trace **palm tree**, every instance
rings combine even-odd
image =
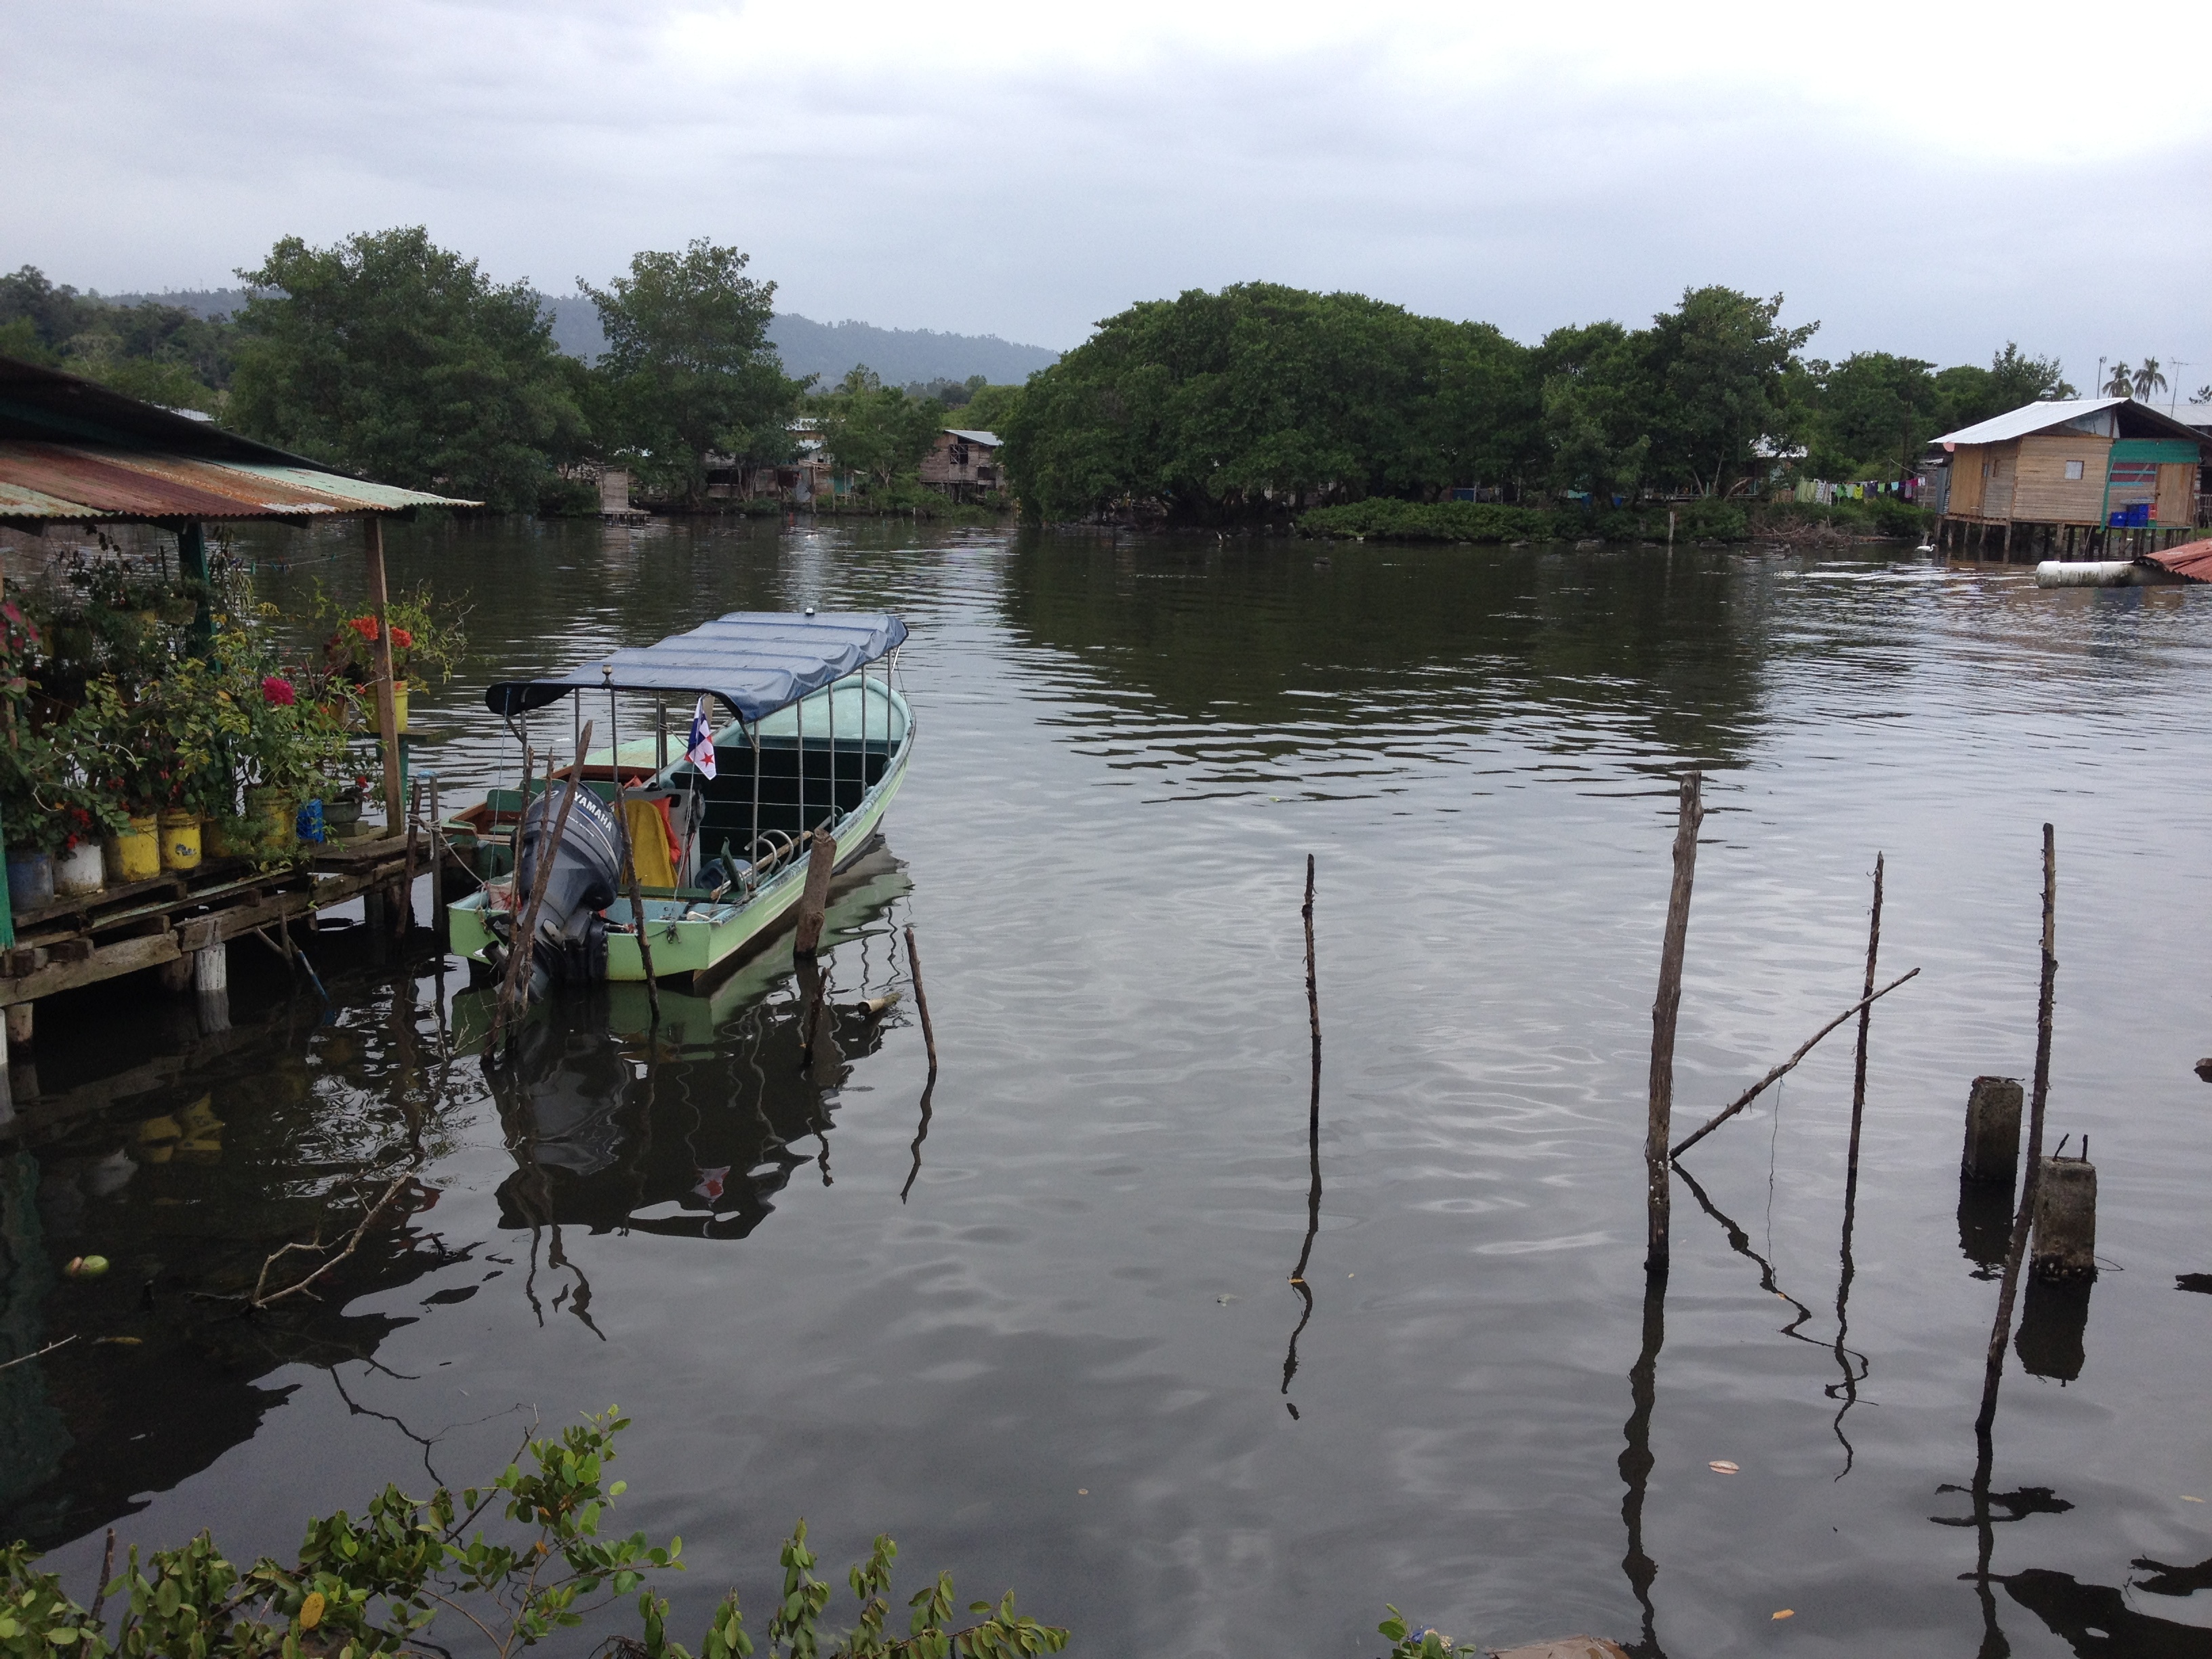
[[[2103,390],[2106,396],[2126,398],[2132,395],[2134,389],[2133,372],[2124,362],[2117,362]]]
[[[2160,361],[2154,357],[2147,359],[2136,372],[2133,378],[2134,394],[2139,399],[2149,402],[2156,392],[2166,389],[2168,383],[2161,370]]]

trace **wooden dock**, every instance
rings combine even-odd
[[[327,844],[301,864],[264,871],[242,860],[212,860],[198,870],[116,886],[82,898],[67,898],[15,917],[16,945],[0,955],[0,1000],[11,1045],[32,1041],[31,1009],[38,1000],[150,969],[165,969],[167,989],[228,986],[221,954],[230,941],[258,932],[289,954],[289,929],[321,910],[362,896],[395,902],[408,873],[409,850],[404,835]],[[416,872],[427,871],[423,843],[418,837]]]

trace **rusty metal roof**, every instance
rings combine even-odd
[[[427,506],[471,507],[482,503],[360,480],[301,457],[40,365],[0,357],[0,522],[33,526],[49,521],[156,520],[269,519],[301,522],[325,516],[400,512]]]
[[[2136,562],[2141,564],[2151,564],[2194,582],[2212,583],[2212,538],[2205,538],[2141,556]]]
[[[398,512],[426,506],[473,507],[479,503],[362,481],[306,465],[252,464],[118,447],[0,440],[0,519],[79,521],[269,519],[301,520],[335,515]]]

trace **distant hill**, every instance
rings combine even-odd
[[[994,336],[969,336],[926,330],[891,330],[850,320],[827,325],[795,314],[779,313],[769,332],[789,375],[817,375],[824,385],[833,384],[856,365],[865,364],[889,385],[962,380],[980,374],[993,384],[1019,384],[1031,373],[1056,362],[1060,354],[1044,348],[1009,342]],[[543,297],[556,343],[563,351],[590,362],[605,347],[595,307],[586,297],[573,295]],[[125,306],[152,299],[208,319],[235,312],[246,304],[246,290],[234,289],[100,295],[111,302]]]
[[[994,336],[975,337],[926,330],[890,330],[853,320],[825,325],[796,314],[778,313],[768,331],[789,375],[817,375],[824,385],[834,383],[857,365],[865,364],[888,385],[963,380],[979,374],[994,384],[1019,384],[1030,374],[1058,361],[1060,354],[1044,348],[1012,343]],[[548,296],[544,302],[552,320],[554,338],[564,352],[590,360],[604,349],[605,340],[592,302],[580,295]]]
[[[237,289],[204,290],[182,290],[156,293],[90,294],[87,296],[119,306],[134,306],[147,300],[182,309],[210,320],[241,310],[247,298],[246,290]]]

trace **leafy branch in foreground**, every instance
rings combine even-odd
[[[366,1659],[377,1654],[453,1656],[426,1633],[441,1612],[469,1626],[459,1650],[507,1658],[587,1620],[635,1591],[640,1635],[616,1634],[599,1646],[614,1659],[693,1659],[665,1631],[668,1602],[647,1585],[650,1574],[683,1570],[681,1539],[651,1546],[643,1533],[602,1538],[601,1520],[625,1483],[601,1484],[616,1435],[629,1425],[611,1408],[548,1439],[529,1430],[515,1460],[488,1486],[412,1498],[388,1485],[358,1521],[343,1511],[311,1520],[295,1565],[263,1559],[241,1574],[204,1530],[178,1550],[154,1552],[143,1569],[135,1547],[123,1572],[101,1585],[90,1612],[77,1605],[22,1542],[0,1550],[0,1659]],[[956,1628],[951,1575],[911,1597],[908,1635],[885,1636],[895,1543],[878,1535],[870,1559],[848,1575],[860,1612],[853,1631],[833,1634],[820,1628],[831,1589],[814,1576],[802,1520],[782,1547],[783,1592],[765,1631],[765,1659],[1014,1659],[1062,1650],[1070,1633],[1016,1613],[1013,1597],[969,1605],[978,1621]],[[755,1650],[733,1590],[714,1610],[698,1659],[747,1659]],[[111,1624],[102,1612],[118,1596],[128,1603]]]

